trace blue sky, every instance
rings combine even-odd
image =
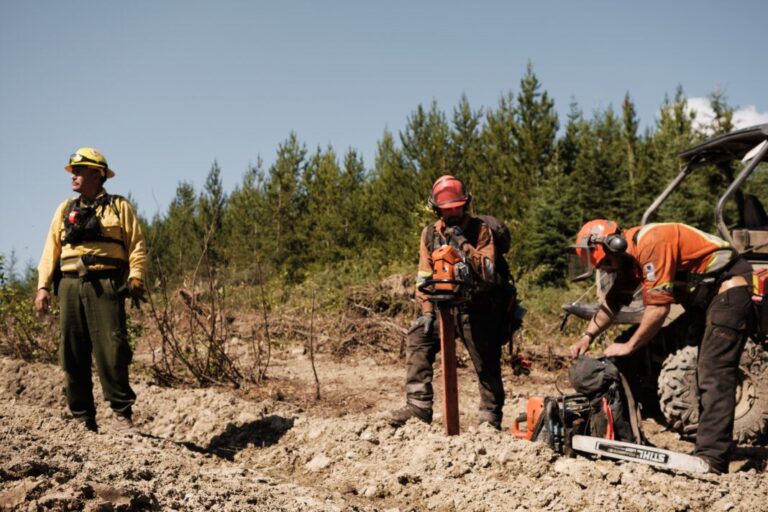
[[[261,157],[267,165],[273,161],[277,145],[294,130],[310,150],[330,144],[341,154],[350,146],[362,152],[367,167],[372,166],[376,144],[385,128],[397,133],[416,106],[434,101],[449,112],[465,92],[473,107],[494,106],[502,92],[516,92],[528,60],[563,116],[574,98],[586,113],[620,103],[626,91],[633,96],[642,124],[652,124],[666,93],[672,95],[679,83],[690,98],[703,98],[720,86],[731,105],[741,107],[748,118],[768,123],[768,70],[763,53],[768,1],[658,1],[632,2],[600,1],[475,2],[253,1],[0,1],[0,254],[15,251],[21,263],[37,262],[54,208],[71,194],[68,174],[62,170],[70,153],[83,145],[101,149],[118,175],[106,185],[110,192],[133,196],[144,215],[166,210],[180,179],[201,186],[215,158],[220,165],[227,190],[237,185],[249,164]]]

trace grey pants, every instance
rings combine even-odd
[[[59,301],[61,312],[61,328],[60,361],[67,377],[66,387],[68,404],[74,417],[83,420],[95,417],[95,407],[92,386],[91,360],[93,355],[100,380],[104,397],[111,404],[111,408],[118,414],[129,416],[136,396],[129,384],[128,368],[132,358],[132,351],[128,342],[126,324],[125,301],[116,294],[117,282],[111,279],[97,279],[82,281],[76,278],[64,277],[59,286]]]
[[[486,421],[500,424],[502,419],[502,410],[504,403],[504,392],[501,374],[501,345],[503,333],[499,315],[482,312],[460,313],[456,318],[456,334],[463,340],[472,360],[478,379],[480,398],[478,421]],[[425,335],[422,327],[415,327],[408,331],[406,353],[406,383],[407,403],[422,409],[432,410],[434,394],[432,383],[433,377],[433,364],[440,349],[439,333],[436,325],[431,335]]]

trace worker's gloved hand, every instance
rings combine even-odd
[[[462,249],[463,245],[468,242],[462,231],[460,227],[456,226],[445,227],[444,233],[446,238],[453,242],[453,243],[458,249]]]
[[[425,335],[429,336],[433,333],[435,320],[436,320],[434,312],[425,313],[418,317],[412,326],[409,332],[413,332],[420,328],[422,328]]]
[[[141,302],[147,302],[146,291],[142,280],[134,277],[129,279],[127,285],[127,291],[128,295],[131,299],[134,308],[139,308]]]

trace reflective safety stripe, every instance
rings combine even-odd
[[[432,278],[432,272],[424,271],[418,271],[417,273],[416,282],[417,286],[425,283],[427,280]]]
[[[689,225],[685,225],[685,227],[693,231],[706,240],[716,245],[721,248],[729,247],[728,242],[714,235],[707,233]],[[642,238],[646,234],[652,229],[656,227],[668,225],[675,225],[679,223],[651,223],[642,227],[636,234],[636,243],[639,243]]]
[[[670,293],[673,289],[673,283],[669,282],[665,282],[667,283],[662,283],[648,290],[649,294],[654,292],[659,293]]]
[[[714,272],[720,270],[725,267],[730,263],[733,258],[734,254],[732,250],[727,249],[725,250],[719,250],[712,253],[709,261],[706,268],[706,273]]]

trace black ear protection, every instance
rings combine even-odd
[[[595,236],[594,241],[598,243],[602,243],[607,252],[614,254],[622,254],[626,252],[628,245],[626,240],[620,232],[619,232],[605,236]]]

